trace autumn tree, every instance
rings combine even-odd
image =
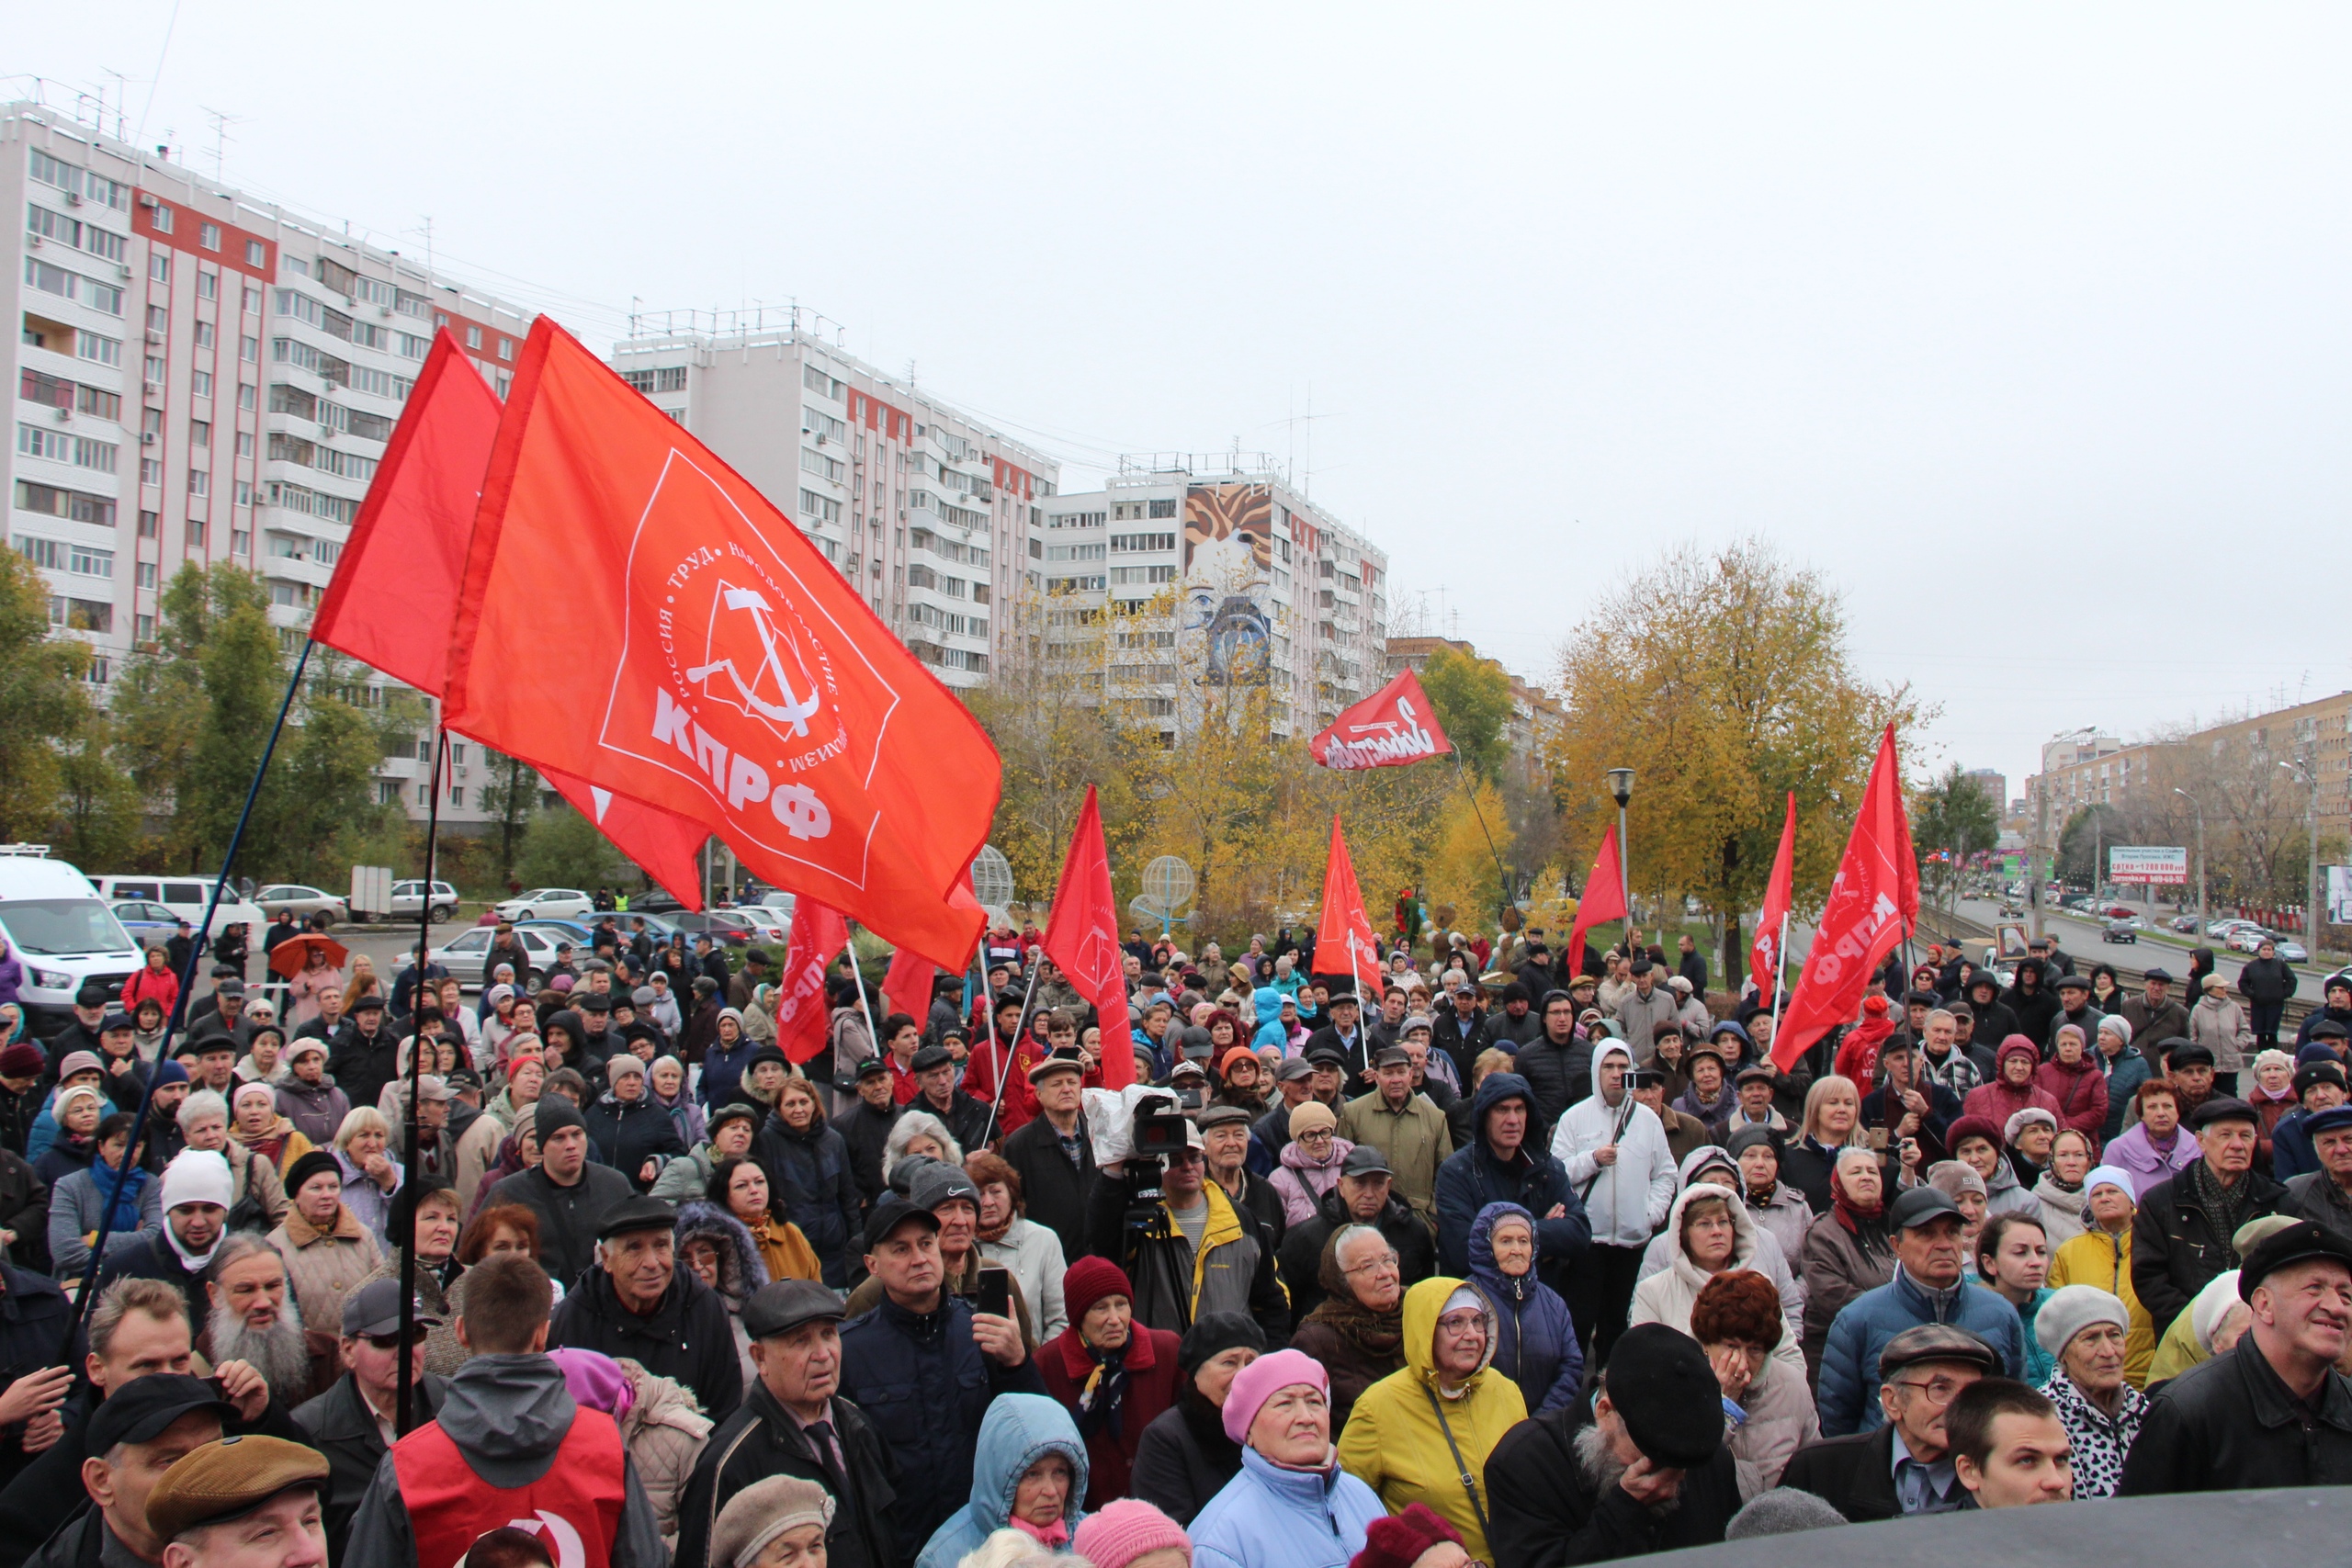
[[[1978,781],[1965,775],[1956,761],[1931,784],[1915,793],[1910,803],[1912,836],[1925,881],[1950,904],[1956,899],[1967,861],[1996,847],[1999,834],[1997,808]]]
[[[0,553],[0,842],[48,837],[56,821],[70,756],[81,752],[93,708],[82,678],[88,666],[89,651],[77,638],[51,636],[49,586],[24,557],[12,550]]]
[[[1430,655],[1418,678],[1447,738],[1466,768],[1483,781],[1493,782],[1500,773],[1509,751],[1505,730],[1513,707],[1510,675],[1498,662],[1442,644]]]
[[[1840,597],[1822,573],[1786,563],[1765,540],[1750,537],[1712,554],[1690,545],[1670,552],[1607,592],[1561,649],[1559,683],[1567,709],[1551,768],[1569,805],[1569,826],[1579,861],[1588,862],[1604,826],[1616,818],[1602,776],[1609,768],[1632,767],[1636,774],[1630,825],[1630,873],[1636,896],[1670,903],[1685,894],[1700,898],[1718,922],[1725,985],[1736,988],[1745,974],[1741,916],[1760,903],[1792,789],[1798,795],[1797,903],[1819,907],[1857,812],[1882,728],[1892,720],[1901,735],[1928,716],[1905,687],[1873,687],[1852,667]]]

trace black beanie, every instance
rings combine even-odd
[[[314,1176],[322,1172],[335,1175],[339,1182],[342,1179],[342,1168],[334,1155],[330,1150],[314,1148],[296,1160],[285,1175],[284,1190],[289,1200]]]
[[[1724,1421],[1721,1390],[1706,1354],[1693,1337],[1659,1322],[1629,1327],[1616,1341],[1602,1376],[1604,1391],[1636,1447],[1657,1466],[1689,1470],[1707,1464],[1723,1445]]]
[[[537,1139],[543,1150],[553,1134],[566,1128],[585,1126],[584,1120],[578,1109],[562,1094],[544,1092],[534,1107],[534,1127]]]
[[[1198,1317],[1182,1337],[1179,1355],[1180,1367],[1187,1376],[1193,1375],[1204,1363],[1224,1351],[1235,1348],[1247,1348],[1262,1354],[1268,1349],[1265,1333],[1251,1317],[1237,1312],[1210,1312]]]

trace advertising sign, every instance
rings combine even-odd
[[[2109,848],[2108,874],[2110,881],[2166,886],[2185,886],[2189,878],[2188,850],[2181,847],[2136,847],[2116,846]]]
[[[2339,866],[2324,867],[2325,909],[2327,921],[2332,924],[2352,924],[2352,867]]]

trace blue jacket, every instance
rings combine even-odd
[[[1253,1051],[1271,1044],[1282,1050],[1285,1055],[1290,1055],[1291,1042],[1289,1033],[1281,1023],[1279,1016],[1281,1003],[1286,998],[1284,992],[1268,985],[1253,992],[1253,1005],[1259,1026],[1250,1043]]]
[[[1253,1449],[1243,1448],[1241,1470],[1195,1516],[1190,1527],[1194,1568],[1341,1568],[1364,1548],[1369,1525],[1388,1511],[1365,1483],[1335,1465],[1328,1474],[1287,1470],[1272,1464]]]
[[[702,1064],[702,1073],[695,1093],[706,1107],[714,1111],[743,1098],[740,1085],[752,1055],[761,1046],[747,1035],[739,1035],[735,1049],[730,1052],[715,1037],[707,1046]]]
[[[978,1441],[989,1404],[1000,1393],[1046,1393],[1033,1357],[1008,1370],[985,1356],[972,1337],[972,1306],[961,1298],[944,1294],[939,1310],[920,1315],[886,1300],[842,1325],[840,1395],[862,1410],[900,1466],[901,1476],[891,1511],[900,1568],[909,1568],[940,1526],[970,1500]]]
[[[2025,1362],[2023,1329],[2017,1309],[1995,1292],[1964,1280],[1939,1296],[1913,1280],[1898,1265],[1891,1282],[1864,1292],[1840,1310],[1830,1327],[1818,1372],[1816,1404],[1825,1438],[1873,1431],[1884,1422],[1878,1397],[1878,1359],[1886,1344],[1903,1330],[1932,1323],[1955,1325],[1975,1334],[2002,1355],[2008,1377],[2022,1378]]]
[[[2112,1141],[2121,1134],[2125,1118],[2136,1090],[2152,1074],[2149,1063],[2137,1049],[2127,1049],[2118,1056],[2109,1060],[2107,1079],[2109,1111],[2102,1130],[2101,1145]]]
[[[941,1524],[916,1559],[916,1568],[956,1568],[965,1555],[978,1549],[994,1530],[1007,1528],[1018,1484],[1029,1467],[1057,1451],[1072,1464],[1074,1480],[1065,1506],[1064,1523],[1073,1533],[1083,1517],[1082,1503],[1089,1483],[1086,1450],[1069,1412],[1056,1400],[1041,1395],[1010,1393],[999,1396],[989,1407],[978,1436],[969,1503]]]
[[[2304,1126],[2311,1112],[2299,1108],[2283,1116],[2276,1125],[2272,1134],[2272,1177],[2282,1184],[2292,1177],[2322,1169],[2311,1137]]]
[[[1515,1074],[1498,1071],[1481,1080],[1472,1103],[1473,1141],[1449,1156],[1440,1168],[1435,1188],[1440,1261],[1444,1272],[1462,1276],[1469,1271],[1467,1239],[1479,1210],[1495,1201],[1517,1203],[1535,1216],[1542,1279],[1556,1292],[1590,1244],[1589,1222],[1560,1161],[1548,1154],[1550,1123],[1536,1106],[1526,1080]],[[1495,1159],[1486,1136],[1488,1115],[1498,1104],[1514,1098],[1528,1107],[1527,1128],[1521,1145],[1508,1165]],[[1555,1204],[1566,1210],[1560,1218],[1544,1218]]]
[[[1562,1296],[1540,1280],[1541,1238],[1535,1239],[1533,1265],[1526,1274],[1507,1277],[1497,1269],[1490,1239],[1493,1225],[1504,1216],[1515,1216],[1532,1224],[1533,1217],[1519,1204],[1495,1201],[1479,1210],[1468,1240],[1468,1279],[1495,1307],[1498,1324],[1497,1344],[1489,1364],[1518,1382],[1530,1416],[1567,1404],[1580,1393],[1583,1371],[1582,1353],[1570,1312]]]
[[[821,1262],[824,1282],[839,1290],[850,1287],[853,1238],[862,1224],[861,1198],[845,1138],[820,1116],[805,1133],[795,1133],[772,1111],[756,1138],[752,1154],[766,1172],[772,1190],[782,1199],[787,1218],[800,1228]]]

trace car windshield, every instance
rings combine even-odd
[[[94,898],[16,900],[0,907],[0,922],[17,949],[32,955],[62,955],[128,950],[134,946],[110,909]]]

